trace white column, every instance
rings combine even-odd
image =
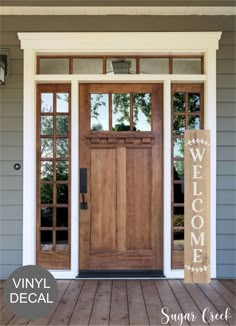
[[[23,110],[24,114],[23,119],[23,172],[23,265],[34,264],[36,263],[36,105],[35,94],[36,92],[33,80],[35,71],[35,58],[34,51],[30,49],[24,49],[24,103]]]

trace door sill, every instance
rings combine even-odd
[[[127,270],[81,270],[77,276],[77,278],[85,278],[83,279],[92,278],[100,279],[109,278],[122,278],[126,279],[133,278],[149,278],[147,279],[154,278],[165,278],[164,273],[163,275],[163,270],[131,270],[133,271]]]

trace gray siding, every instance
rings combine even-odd
[[[23,193],[22,178],[22,170],[16,171],[12,168],[15,162],[23,163],[23,111],[22,107],[23,95],[23,54],[19,46],[19,42],[16,32],[52,31],[161,31],[224,31],[220,43],[220,48],[217,54],[217,277],[235,277],[236,263],[236,249],[235,245],[236,227],[236,131],[235,84],[236,71],[235,50],[235,18],[222,16],[216,17],[193,16],[189,17],[173,16],[169,17],[163,16],[124,17],[116,16],[92,17],[84,16],[78,17],[74,16],[68,17],[63,16],[57,17],[18,16],[1,18],[1,46],[9,48],[10,52],[9,59],[9,73],[5,86],[0,88],[1,105],[0,110],[0,143],[1,147],[0,156],[0,225],[1,277],[5,278],[15,269],[22,264],[22,197]]]

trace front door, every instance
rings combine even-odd
[[[81,275],[92,271],[96,272],[135,271],[162,271],[163,267],[162,249],[163,241],[162,211],[163,195],[163,167],[162,128],[163,124],[162,113],[162,84],[80,84],[80,91],[80,175],[80,241],[79,258]]]

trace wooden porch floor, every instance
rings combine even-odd
[[[193,312],[196,317],[196,321],[183,321],[182,325],[193,325],[197,326],[210,325],[236,325],[235,321],[236,305],[236,280],[212,280],[211,284],[185,284],[180,280],[98,280],[89,280],[85,281],[79,280],[63,280],[58,282],[59,292],[59,298],[58,303],[54,310],[48,316],[32,321],[17,317],[7,309],[3,301],[3,295],[4,281],[1,281],[1,300],[0,304],[1,314],[0,325],[159,325],[165,325],[160,321],[164,316],[161,312],[162,307],[169,307],[169,314],[189,313]],[[228,322],[222,321],[209,322],[205,324],[202,319],[202,311],[209,306],[213,314],[224,313],[228,307],[232,316]],[[166,325],[178,325],[178,321],[171,320]]]

